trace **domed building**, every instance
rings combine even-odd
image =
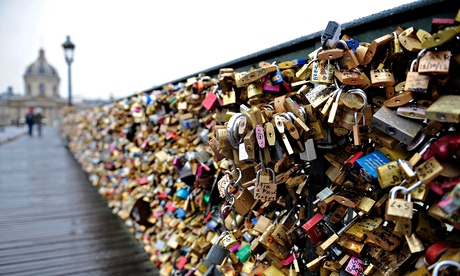
[[[28,66],[24,75],[25,87],[24,91],[26,96],[55,98],[59,96],[59,87],[60,79],[57,72],[54,67],[49,64],[45,58],[45,54],[43,49],[40,49],[39,54],[39,58],[35,62]]]
[[[59,119],[61,108],[66,106],[66,100],[61,98],[59,92],[60,76],[54,67],[48,63],[45,57],[45,51],[40,48],[38,59],[27,67],[24,76],[24,94],[20,95],[13,92],[11,87],[4,93],[0,93],[0,117],[4,117],[4,123],[6,120],[18,122],[22,122],[29,108],[37,109],[41,108],[47,123],[50,124],[55,120]]]

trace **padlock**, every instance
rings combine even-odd
[[[339,64],[341,68],[351,69],[356,67],[360,64],[356,56],[352,50],[348,47],[347,43],[343,40],[339,40],[335,43],[333,48],[341,48],[344,50],[344,54],[338,61]]]
[[[218,238],[216,242],[212,245],[207,254],[204,263],[207,267],[209,267],[214,264],[215,265],[219,265],[223,262],[230,252],[228,249],[220,245],[220,241],[224,238],[225,235],[228,235],[229,232],[223,232]]]
[[[377,53],[382,53],[387,46],[387,45],[393,38],[394,37],[390,34],[387,34],[375,39],[371,42],[367,48],[366,54],[365,55],[361,64],[365,66],[367,66],[372,60]]]
[[[327,101],[330,96],[335,92],[326,85],[320,84],[319,84],[305,94],[305,96],[308,101],[313,109],[316,109],[326,101]],[[307,116],[309,121],[314,121],[312,116]],[[309,113],[307,108],[307,115],[309,115]]]
[[[445,50],[447,51],[432,51],[430,50],[423,53],[425,54],[421,56],[418,63],[418,72],[421,74],[439,74],[443,75],[449,73],[450,60],[451,56],[451,51]]]
[[[364,262],[360,259],[354,256],[352,256],[349,261],[345,269],[345,271],[354,276],[363,275],[365,269],[364,268]]]
[[[343,50],[339,49],[328,49],[324,50],[324,49],[322,50],[317,52],[317,58],[322,60],[323,61],[334,60],[342,57],[344,53]]]
[[[378,150],[370,153],[359,158],[354,162],[353,169],[361,175],[368,183],[374,184],[378,178],[377,171],[377,167],[386,164],[391,161]]]
[[[228,231],[227,234],[222,237],[221,241],[223,246],[229,250],[237,244],[238,244],[238,240],[235,237],[232,232]]]
[[[357,94],[361,96],[363,99],[364,104],[360,111],[359,112],[362,116],[361,125],[359,123],[360,121],[358,117],[358,112],[354,113],[354,119],[355,123],[353,126],[353,137],[354,145],[357,146],[363,145],[367,143],[369,138],[368,135],[368,127],[366,124],[366,119],[364,115],[364,111],[367,106],[367,97],[364,91],[360,89],[352,89],[347,92],[348,93]]]
[[[318,246],[317,245],[316,251],[319,256],[321,256],[325,255],[328,250],[339,240],[340,236],[354,224],[359,217],[352,209],[352,213],[347,211],[347,215],[345,219],[344,226],[338,231],[331,235],[328,239],[323,242]]]
[[[410,27],[405,30],[399,34],[399,40],[402,46],[407,50],[411,52],[418,52],[423,49],[421,41],[416,37],[414,27]]]
[[[276,201],[277,199],[277,187],[274,170],[270,168],[266,168],[264,169],[270,173],[271,173],[272,178],[271,179],[271,183],[268,175],[267,177],[263,176],[261,178],[262,169],[257,172],[256,181],[254,185],[254,199],[259,199],[271,201]]]
[[[404,56],[404,53],[401,47],[400,40],[399,42],[399,37],[396,31],[392,33],[393,37],[393,43],[391,48],[391,52],[389,58],[392,60],[397,61],[401,60]]]
[[[446,122],[451,123],[460,123],[460,95],[442,95],[431,105],[426,109],[425,115],[428,120],[438,121],[444,123]]]
[[[375,63],[371,66],[370,75],[372,86],[377,87],[384,87],[393,86],[395,85],[395,81],[393,73],[387,68],[385,68],[386,65],[383,60],[382,62],[377,62],[379,63],[376,69],[375,67]]]
[[[390,162],[382,165],[378,167],[377,166],[377,170],[378,180],[381,188],[384,189],[398,185],[403,181],[403,177],[400,169],[397,163],[397,161],[392,161]]]
[[[256,81],[251,83],[247,86],[247,88],[248,98],[251,99],[257,97],[263,96],[262,83],[261,81]]]
[[[425,251],[425,247],[419,237],[414,233],[413,233],[409,235],[405,235],[405,239],[409,247],[411,253],[414,254],[419,253]]]
[[[240,215],[243,216],[247,214],[251,209],[254,205],[255,201],[253,194],[246,188],[238,188],[238,190],[235,195],[230,196],[228,192],[229,186],[230,188],[231,183],[229,182],[226,186],[225,191],[227,198],[233,198],[233,207],[236,212]]]
[[[236,73],[235,75],[235,79],[237,87],[243,87],[248,85],[248,84],[265,77],[268,74],[277,70],[278,70],[277,66],[273,65],[269,65],[269,66],[256,69],[246,72]]]
[[[447,198],[440,200],[437,204],[444,212],[448,214],[451,213],[455,213],[460,207],[460,183],[454,187],[454,189],[445,197]]]
[[[396,186],[391,189],[389,193],[389,198],[386,205],[385,219],[389,221],[393,221],[392,220],[404,222],[412,219],[413,213],[413,204],[411,201],[411,196],[409,192],[407,195],[407,199],[396,198],[398,191],[404,192],[408,189],[400,186]]]
[[[418,132],[422,130],[423,126],[422,124],[406,118],[397,115],[395,110],[393,110],[383,105],[373,116],[370,125],[397,139],[408,146],[413,140]]]
[[[176,192],[176,196],[181,199],[187,199],[190,193],[190,186],[183,184]]]
[[[310,82],[316,84],[332,84],[334,76],[334,65],[330,64],[329,60],[325,61],[321,61],[320,59],[316,58],[311,62],[312,68],[312,72],[310,78]]]
[[[417,72],[415,67],[416,65],[418,66],[420,61],[420,57],[426,52],[426,49],[424,49],[418,53],[417,59],[413,60],[411,64],[410,70],[407,74],[406,80],[405,82],[404,91],[423,93],[427,93],[430,78],[428,75],[424,75]]]
[[[380,225],[380,226],[370,231],[366,231],[366,234],[371,241],[375,244],[382,248],[386,251],[390,252],[394,250],[400,246],[402,242],[400,238],[398,236],[394,235],[392,230],[388,226]]]
[[[265,76],[263,79],[262,86],[262,90],[268,92],[279,92],[280,90],[280,85],[278,84],[274,84],[271,79],[270,76]]]
[[[343,86],[339,87],[333,92],[333,93],[331,97],[333,100],[335,96],[335,98],[334,102],[333,102],[330,110],[329,111],[328,118],[327,122],[330,124],[334,123],[334,122],[339,104],[341,96],[341,95],[343,92]]]
[[[282,83],[284,81],[283,78],[282,74],[279,69],[279,67],[277,67],[277,70],[275,72],[271,73],[271,80],[273,85],[277,85]]]
[[[320,202],[333,195],[335,193],[328,187],[326,187],[318,193],[316,194],[316,198],[313,204],[316,205]]]
[[[364,84],[364,77],[363,79],[362,74],[357,68],[353,68],[349,70],[339,69],[341,70],[335,70],[334,75],[341,83],[348,85],[356,86],[360,86]]]
[[[216,84],[215,88],[207,93],[205,98],[202,103],[202,106],[208,110],[209,111],[213,111],[217,106],[221,106],[222,105],[222,101],[217,94],[217,91],[218,87]]]

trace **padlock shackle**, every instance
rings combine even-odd
[[[276,176],[274,170],[268,167],[264,169],[259,169],[256,174],[256,182],[260,182],[260,175],[262,171],[269,171],[272,175],[272,181],[274,184],[276,180]]]
[[[357,88],[353,89],[351,89],[346,92],[348,93],[360,95],[363,100],[363,106],[360,111],[361,112],[363,112],[365,108],[366,108],[368,104],[367,97],[366,93],[361,89]]]
[[[407,199],[405,198],[409,203],[411,200],[411,194],[406,190],[408,189],[402,186],[396,186],[392,188],[389,193],[389,198],[392,199],[396,199],[396,195],[397,191],[402,191],[402,195],[403,194],[407,196]]]

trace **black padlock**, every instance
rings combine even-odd
[[[209,268],[211,265],[216,264],[220,265],[225,259],[230,252],[228,249],[220,245],[219,244],[223,237],[229,233],[225,230],[219,237],[217,241],[213,244],[208,253],[205,260],[204,264]]]

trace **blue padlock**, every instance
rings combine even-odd
[[[185,199],[189,196],[190,192],[190,186],[184,184],[177,190],[176,195],[178,198]]]
[[[187,213],[184,209],[180,208],[179,208],[174,211],[174,212],[176,216],[180,219],[182,219],[186,217]]]
[[[358,46],[359,46],[359,42],[357,40],[353,39],[349,40],[346,40],[345,42],[350,49],[355,53]]]
[[[304,59],[296,59],[292,60],[293,67],[294,66],[296,66],[301,67],[306,64],[306,60]]]
[[[273,85],[275,85],[279,84],[283,82],[283,78],[281,72],[278,70],[276,70],[271,76],[271,80]]]

